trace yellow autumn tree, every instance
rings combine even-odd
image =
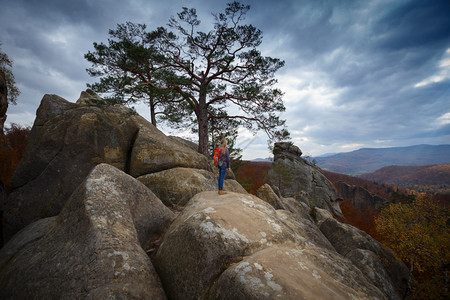
[[[414,299],[449,299],[448,284],[448,271],[450,260],[450,232],[449,227],[450,217],[449,210],[437,202],[433,200],[431,196],[419,196],[416,200],[409,203],[399,203],[391,204],[383,209],[381,211],[375,222],[377,230],[382,237],[385,245],[393,250],[397,256],[410,266],[415,278],[412,283],[412,290]]]

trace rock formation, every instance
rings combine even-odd
[[[205,170],[182,168],[180,167],[141,176],[137,178],[140,181],[155,193],[164,204],[168,206],[183,206],[196,194],[202,191],[212,191],[217,189],[216,179],[212,173]]]
[[[202,155],[166,136],[143,118],[124,106],[88,105],[90,99],[96,96],[91,93],[83,92],[77,105],[55,95],[45,95],[41,101],[25,153],[14,174],[11,183],[12,190],[5,207],[1,208],[4,212],[4,230],[7,239],[23,227],[38,219],[57,215],[73,191],[84,179],[94,166],[100,163],[108,163],[130,174],[135,177],[176,167],[183,167],[210,170],[208,159]]]
[[[44,219],[27,227],[12,239],[0,252],[0,298],[5,299],[15,298],[20,299],[107,299],[112,297],[122,299],[163,299],[165,295],[157,275],[146,252],[151,246],[153,241],[158,239],[173,219],[173,215],[150,190],[128,175],[109,165],[101,164],[94,168],[84,181],[74,192],[57,218]]]
[[[336,183],[338,188],[339,188],[342,198],[349,200],[354,207],[358,208],[361,213],[369,209],[374,209],[378,211],[389,203],[389,201],[375,194],[371,193],[362,187],[350,185],[344,182],[340,181]]]
[[[337,193],[323,180],[319,169],[302,160],[300,149],[290,144],[277,144],[276,159],[289,165],[296,181],[289,193],[281,195],[269,185],[262,186],[256,196],[248,194],[230,174],[225,182],[226,195],[218,195],[216,170],[212,169],[208,158],[195,152],[192,144],[165,135],[133,112],[123,107],[97,105],[102,100],[90,91],[85,91],[76,105],[54,95],[46,95],[41,103],[24,159],[15,174],[14,192],[7,198],[6,215],[10,232],[9,241],[0,251],[0,298],[79,299],[331,299],[398,299],[409,274],[404,264],[395,260],[393,254],[367,235],[353,227],[336,221],[332,215],[340,213],[335,207],[338,201]],[[12,237],[13,231],[28,225]]]
[[[384,248],[380,243],[364,232],[352,226],[340,222],[332,218],[330,218],[321,223],[320,229],[335,248],[338,253],[348,258],[366,274],[384,293],[390,299],[401,299],[398,295],[404,295],[409,281],[409,272],[404,263],[396,259],[392,251]],[[384,276],[388,273],[388,277]]]
[[[277,174],[277,170],[273,167],[280,164],[284,170],[290,174],[290,179],[284,179],[288,181],[281,190],[282,197],[293,197],[298,200],[306,202],[311,205],[326,209],[335,215],[342,215],[339,206],[342,200],[332,183],[325,177],[317,166],[313,165],[301,158],[302,151],[296,146],[289,143],[284,142],[280,143],[275,143],[273,151],[274,155],[274,163],[268,172],[267,177],[272,186],[277,186],[281,174]]]
[[[155,266],[169,299],[202,299],[206,298],[219,299],[346,299],[354,298],[359,299],[372,298],[387,299],[385,295],[356,267],[348,262],[344,257],[337,253],[316,227],[315,235],[307,235],[301,225],[287,222],[281,213],[255,196],[230,193],[222,197],[213,192],[203,192],[194,197],[170,227],[155,258]],[[315,226],[310,226],[311,231]]]

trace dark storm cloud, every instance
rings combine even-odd
[[[446,1],[427,1],[367,2],[363,1],[327,2],[315,1],[307,3],[302,14],[295,17],[302,19],[303,25],[290,31],[291,38],[283,38],[291,42],[290,51],[298,50],[296,55],[291,56],[288,64],[296,67],[294,73],[286,68],[283,78],[296,75],[301,82],[301,88],[310,87],[310,92],[294,96],[287,102],[288,111],[286,115],[291,129],[299,132],[299,136],[320,145],[373,144],[377,140],[385,140],[393,144],[414,132],[428,138],[432,136],[439,137],[443,142],[450,134],[445,124],[438,125],[435,120],[450,111],[449,78],[448,66],[441,67],[441,61],[450,58],[446,52],[450,45],[450,9]],[[439,82],[430,82],[422,86],[418,84],[434,76],[442,76]],[[290,86],[281,84],[288,90],[286,97],[290,97]],[[283,18],[283,22],[296,23],[290,19]]]
[[[262,54],[283,59],[287,64],[278,72],[279,86],[285,92],[286,112],[281,115],[286,119],[294,141],[306,153],[319,154],[325,152],[349,151],[359,147],[409,145],[417,143],[442,143],[450,138],[449,128],[450,120],[450,48],[450,2],[440,0],[420,1],[334,1],[285,0],[281,1],[252,0],[243,2],[251,5],[246,21],[263,31]],[[147,24],[149,29],[165,25],[183,6],[196,8],[206,29],[212,19],[211,12],[221,12],[229,1],[183,0],[149,1],[113,1],[3,0],[0,12],[0,40],[3,44],[2,48],[14,61],[14,72],[17,83],[22,92],[17,106],[10,108],[8,121],[31,123],[42,96],[46,93],[54,93],[74,102],[85,84],[97,80],[89,77],[85,71],[89,66],[83,55],[93,49],[92,43],[107,41],[109,29],[114,29],[118,23],[129,21]],[[241,143],[247,147],[243,157],[268,156],[263,135],[255,138],[242,131]]]

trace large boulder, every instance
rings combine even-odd
[[[154,241],[158,240],[173,219],[173,215],[152,192],[136,180],[110,165],[100,164],[94,169],[72,195],[57,218],[39,221],[25,228],[1,250],[0,257],[5,258],[0,261],[0,299],[107,299],[111,298],[126,299],[164,299],[165,295],[148,255],[145,250],[149,249]]]
[[[192,149],[192,150],[197,152],[198,150],[198,144],[189,140],[180,137],[174,136],[170,136],[168,137],[176,142],[176,143],[181,144],[186,147]]]
[[[210,170],[207,158],[173,139],[167,137],[150,123],[130,109],[119,105],[93,105],[101,100],[90,91],[83,92],[77,105],[55,95],[45,95],[41,101],[25,153],[14,174],[11,183],[13,190],[6,202],[0,209],[4,211],[4,232],[6,240],[23,227],[41,218],[57,215],[69,197],[94,166],[100,163],[107,163],[134,176],[146,174],[180,166]]]
[[[247,194],[249,193],[242,187],[242,186],[239,182],[233,179],[225,179],[224,184],[224,190],[238,193]],[[217,184],[218,186],[218,183]]]
[[[263,184],[257,191],[256,196],[268,203],[273,207],[276,209],[286,209],[286,208],[278,195],[273,191],[272,187],[268,184]]]
[[[200,169],[184,168],[178,167],[154,173],[145,175],[136,178],[140,181],[155,193],[164,204],[171,207],[176,207],[185,206],[190,199],[198,193],[205,191],[218,191],[218,184],[217,179],[212,172]],[[236,181],[228,178],[224,183],[224,188],[229,191],[247,194],[247,193],[243,187]]]
[[[287,159],[285,158],[292,160],[296,159],[302,155],[302,151],[296,146],[289,142],[280,142],[274,144],[273,153],[276,158]]]
[[[224,271],[212,288],[210,299],[343,299],[388,299],[364,277],[361,271],[357,269],[345,259],[339,255],[321,248],[294,249],[281,247],[276,247],[260,251],[231,266]]]
[[[205,170],[179,167],[141,176],[136,178],[154,192],[165,205],[170,206],[183,206],[196,194],[203,191],[214,191],[218,189],[216,179],[212,173]]]
[[[168,230],[155,257],[155,266],[162,281],[169,298],[179,299],[184,298],[188,299],[203,298],[213,282],[223,271],[225,266],[242,257],[265,247],[276,244],[294,243],[295,239],[291,232],[276,215],[275,210],[261,200],[252,195],[229,193],[225,195],[219,195],[215,192],[202,192],[192,199]]]
[[[364,232],[350,225],[342,223],[332,218],[328,218],[320,224],[320,229],[334,247],[338,253],[350,259],[353,263],[361,268],[368,276],[386,295],[390,295],[390,299],[396,299],[406,291],[408,282],[410,281],[410,274],[408,269],[404,263],[396,258],[393,252],[389,249],[384,248],[380,243]],[[373,273],[366,273],[368,267]],[[385,274],[389,274],[386,278]],[[369,267],[372,264],[373,268]]]
[[[398,300],[402,299],[393,284],[392,280],[386,280],[389,276],[384,265],[379,257],[373,252],[369,250],[361,249],[355,249],[348,253],[346,257],[351,260],[353,264],[359,268],[373,283],[376,286],[391,300],[398,299]]]
[[[266,177],[271,185],[280,187],[280,190],[283,197],[291,197],[309,203],[309,205],[329,210],[334,215],[343,216],[339,206],[342,200],[339,194],[333,185],[322,173],[318,167],[301,158],[302,153],[300,149],[290,143],[275,143],[273,151],[274,155],[274,162],[268,172]]]
[[[211,171],[208,158],[172,138],[168,137],[158,130],[153,126],[147,126],[150,124],[145,121],[140,124],[140,129],[137,135],[130,153],[131,153],[129,174],[136,177],[177,167],[201,169]]]
[[[221,196],[214,192],[201,192],[189,201],[187,205],[168,230],[154,259],[154,263],[168,297],[175,299],[196,299],[200,298],[241,299],[277,298],[278,294],[285,299],[298,295],[303,295],[305,299],[316,299],[313,289],[329,285],[340,291],[338,295],[350,295],[365,297],[374,296],[384,300],[383,294],[367,280],[358,269],[343,258],[337,253],[311,220],[294,220],[290,212],[276,210],[265,202],[250,194],[229,193]],[[303,277],[307,285],[296,285],[293,281]],[[340,279],[335,283],[333,272],[339,272]],[[302,250],[311,254],[301,258]],[[249,273],[249,264],[253,267],[254,274]],[[321,277],[326,278],[326,282],[319,284]]]

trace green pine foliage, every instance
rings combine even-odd
[[[169,21],[168,28],[160,27],[153,31],[147,31],[146,25],[130,23],[119,24],[116,30],[110,30],[108,44],[94,43],[95,51],[86,53],[85,57],[93,66],[86,71],[92,76],[100,76],[100,82],[88,86],[95,91],[109,95],[110,99],[123,99],[124,103],[147,102],[150,108],[152,123],[156,125],[157,118],[175,128],[192,128],[198,133],[199,152],[209,155],[210,150],[211,132],[222,125],[222,130],[244,127],[254,132],[261,130],[265,131],[271,141],[289,140],[289,133],[285,126],[285,121],[279,118],[278,113],[283,112],[285,108],[282,99],[284,93],[275,87],[277,81],[274,75],[285,63],[280,59],[263,56],[258,49],[262,41],[262,32],[253,26],[243,23],[250,6],[234,2],[228,4],[224,12],[213,14],[214,21],[209,32],[200,31],[200,22],[195,9],[185,8]]]

